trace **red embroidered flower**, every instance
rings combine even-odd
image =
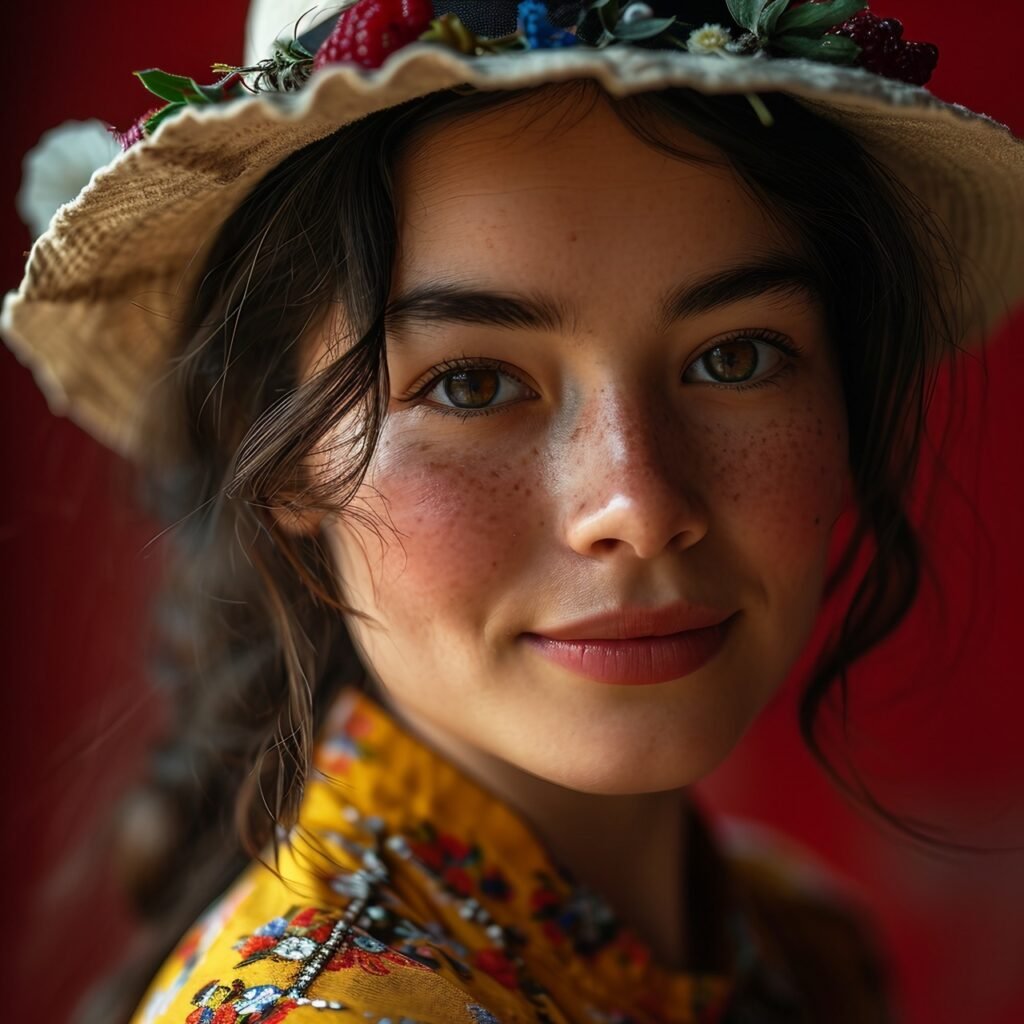
[[[560,897],[553,890],[545,888],[533,890],[530,897],[530,904],[531,910],[535,913],[540,913],[553,910],[559,906],[562,901]]]
[[[423,970],[430,970],[426,966],[395,951],[368,935],[360,934],[335,954],[326,966],[327,970],[336,971],[357,968],[369,974],[380,976],[390,974],[389,964]]]
[[[319,912],[318,908],[310,907],[300,911],[293,917],[289,923],[289,927],[294,928],[307,928],[311,926]]]
[[[410,841],[410,848],[414,856],[431,872],[438,874],[444,869],[444,855],[438,846],[430,842]]]
[[[186,1024],[235,1024],[238,1018],[237,1012],[231,1004],[225,1004],[214,1010],[208,1007],[200,1007],[192,1011],[186,1018]]]
[[[458,838],[444,833],[438,835],[437,840],[443,854],[449,861],[462,863],[469,859],[473,851],[471,846]]]
[[[481,949],[472,955],[472,964],[489,975],[505,987],[511,989],[518,989],[518,975],[515,965],[503,950],[493,949]]]
[[[470,896],[474,890],[474,881],[464,868],[456,866],[450,866],[444,870],[442,877],[444,882],[457,894],[464,897]]]
[[[273,947],[277,944],[278,939],[271,935],[252,935],[243,942],[237,948],[240,960],[244,960],[257,954]]]

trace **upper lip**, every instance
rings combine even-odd
[[[555,627],[536,630],[537,634],[551,639],[572,640],[601,639],[623,639],[664,636],[714,626],[729,618],[733,613],[681,601],[658,607],[623,607]]]

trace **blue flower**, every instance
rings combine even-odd
[[[524,0],[518,4],[518,17],[523,32],[530,49],[559,48],[575,45],[576,39],[574,34],[554,25],[549,18],[547,5],[539,0]]]
[[[288,922],[284,917],[278,917],[255,929],[254,935],[278,937],[282,936],[287,928]]]

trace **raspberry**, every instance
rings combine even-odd
[[[432,0],[360,0],[340,13],[334,28],[315,54],[313,64],[314,70],[328,64],[339,62],[353,62],[368,68],[380,67],[390,53],[418,39],[427,29],[434,15]]]
[[[862,11],[831,31],[852,39],[862,49],[856,63],[870,72],[921,86],[928,81],[937,64],[938,50],[934,44],[902,40],[903,25],[897,18],[882,19],[868,11]]]

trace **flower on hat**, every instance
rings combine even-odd
[[[691,32],[686,41],[686,50],[691,53],[711,53],[724,50],[731,40],[731,34],[728,29],[718,24],[707,23]]]
[[[110,162],[120,151],[108,128],[96,120],[83,121],[68,121],[44,133],[37,144],[25,157],[22,183],[16,199],[17,210],[35,238],[44,232],[52,216],[60,207],[74,199],[89,182],[93,173]]]
[[[548,14],[548,5],[540,0],[525,0],[518,4],[518,17],[526,43],[530,49],[557,48],[574,45],[577,41],[574,34],[553,24]]]

